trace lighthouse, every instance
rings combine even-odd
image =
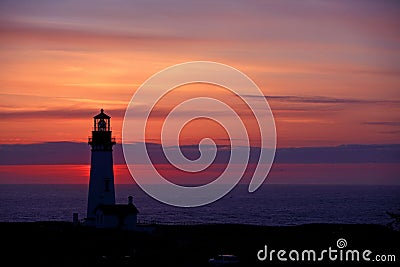
[[[124,230],[136,230],[137,216],[139,212],[133,202],[133,197],[129,195],[127,204],[116,204],[115,197],[113,162],[113,147],[116,143],[112,135],[110,121],[111,117],[104,113],[102,108],[100,113],[93,117],[93,126],[92,135],[87,142],[91,147],[91,162],[89,186],[86,225],[98,228],[116,228]]]
[[[110,121],[111,117],[104,113],[104,109],[101,109],[100,113],[93,117],[93,125],[92,136],[89,138],[88,143],[91,147],[91,163],[87,212],[87,216],[86,220],[88,225],[94,225],[96,217],[96,208],[100,205],[115,205],[114,173],[113,170],[113,147],[116,143],[115,140],[112,136]]]

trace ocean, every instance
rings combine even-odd
[[[331,223],[354,224],[362,223],[375,224],[388,224],[391,220],[386,211],[395,212],[400,209],[400,186],[366,185],[287,185],[265,184],[254,193],[247,193],[247,185],[239,185],[222,199],[202,207],[192,208],[177,208],[159,202],[151,198],[137,186],[133,185],[116,185],[116,195],[117,203],[127,203],[127,197],[130,195],[134,196],[134,202],[140,212],[138,218],[139,222],[170,224],[202,224],[223,223],[279,226],[296,225],[314,223]],[[0,222],[63,221],[72,221],[72,213],[79,213],[79,219],[85,218],[87,201],[87,185],[0,185]]]

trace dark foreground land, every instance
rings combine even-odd
[[[347,242],[347,246],[343,249],[357,249],[362,253],[365,249],[372,250],[370,258],[374,259],[376,254],[395,255],[397,262],[380,262],[379,266],[399,266],[400,258],[400,233],[379,225],[355,225],[315,224],[285,227],[277,227],[242,225],[195,225],[175,226],[159,225],[153,226],[153,232],[127,232],[115,230],[104,230],[75,226],[66,222],[36,222],[32,223],[0,223],[0,233],[3,246],[1,253],[1,266],[209,266],[208,259],[219,254],[235,254],[240,260],[240,266],[320,266],[335,266],[347,263],[347,266],[369,266],[376,265],[376,261],[342,262],[338,260],[333,262],[329,260],[327,254],[323,262],[295,262],[291,261],[283,262],[277,260],[275,252],[273,261],[268,260],[262,261],[257,260],[257,252],[267,245],[269,250],[273,249],[277,251],[283,249],[289,253],[292,249],[302,250],[306,249],[319,251],[330,248],[337,249],[337,239],[344,238]]]

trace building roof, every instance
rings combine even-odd
[[[92,118],[97,119],[110,119],[111,117],[106,114],[105,114],[103,109],[101,109],[100,113]]]
[[[135,205],[131,204],[127,204],[107,205],[101,204],[96,208],[96,212],[97,210],[101,210],[102,211],[104,215],[113,215],[124,216],[134,214],[140,213],[139,212]]]

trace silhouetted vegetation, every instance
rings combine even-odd
[[[36,222],[34,223],[0,223],[0,233],[5,247],[2,252],[3,262],[10,262],[12,266],[176,266],[208,266],[208,260],[212,257],[222,254],[232,254],[238,257],[242,266],[266,266],[267,262],[259,262],[256,257],[257,251],[261,249],[266,245],[274,249],[326,249],[330,246],[336,248],[336,241],[340,238],[345,238],[348,243],[348,247],[352,249],[368,249],[376,253],[396,254],[396,259],[400,259],[400,232],[394,231],[385,226],[365,224],[357,225],[327,224],[315,224],[281,227],[238,225],[156,225],[153,232],[132,232],[113,229],[98,229],[75,226],[71,223],[61,222]],[[273,262],[272,266],[284,266],[288,264],[283,262]],[[340,262],[324,262],[324,265],[340,265]],[[317,266],[314,262],[311,266]]]
[[[388,215],[392,218],[392,222],[391,222],[387,225],[393,230],[400,231],[400,211],[399,209],[399,213],[397,213],[387,212]]]

